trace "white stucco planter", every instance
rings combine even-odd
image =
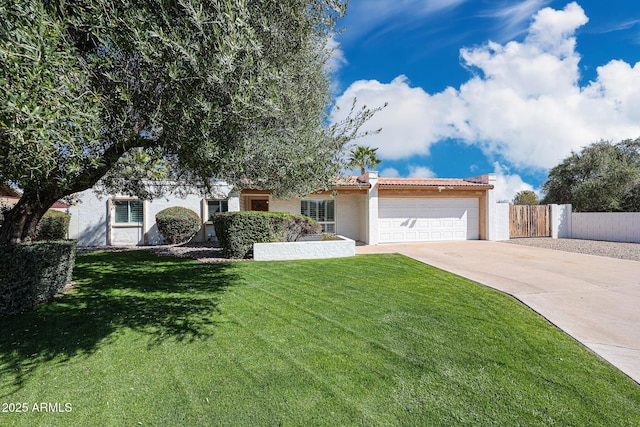
[[[253,256],[254,260],[258,261],[281,260],[317,259],[328,258],[335,258],[355,256],[355,241],[342,236],[337,236],[340,240],[322,241],[309,241],[287,242],[265,243],[254,243]]]

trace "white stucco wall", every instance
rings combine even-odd
[[[233,192],[228,192],[227,196],[228,200],[228,208],[229,212],[237,212],[241,210],[240,207],[240,198],[239,193],[231,191]]]
[[[510,225],[509,221],[510,211],[509,203],[494,203],[494,208],[490,214],[493,215],[493,230],[488,240],[492,240],[497,241],[510,239]]]
[[[557,205],[556,203],[551,205],[551,238],[571,238],[572,222],[572,208],[570,204]]]
[[[364,241],[366,235],[363,235],[361,231],[361,224],[364,222],[365,206],[367,199],[365,194],[341,194],[339,193],[335,200],[336,212],[336,234],[338,234],[354,240]]]
[[[117,224],[113,224],[114,206],[111,207],[111,215],[109,215],[109,197],[96,195],[93,190],[86,190],[79,194],[80,201],[77,205],[68,209],[71,216],[69,238],[77,239],[80,246],[126,245],[159,244],[163,243],[163,238],[158,232],[155,220],[155,214],[168,207],[181,206],[193,210],[203,220],[204,228],[194,237],[193,241],[201,241],[207,238],[208,234],[214,234],[213,227],[204,223],[208,215],[206,211],[206,199],[211,198],[228,199],[228,206],[230,211],[239,211],[240,201],[237,193],[232,193],[228,184],[220,183],[213,188],[213,194],[209,197],[205,198],[201,195],[192,194],[182,197],[172,194],[149,201],[144,201],[144,222],[142,226]],[[111,196],[111,199],[125,197],[120,195]],[[109,240],[109,228],[112,232]]]
[[[77,239],[80,246],[102,246],[107,245],[107,234],[108,230],[107,213],[108,198],[105,196],[98,196],[91,190],[85,190],[79,194],[79,202],[76,206],[68,208],[71,215],[69,235],[70,239]]]
[[[495,173],[480,176],[485,183],[495,186],[492,190],[487,191],[485,202],[487,204],[479,209],[485,209],[486,214],[485,219],[486,223],[486,239],[492,241],[505,240],[509,239],[509,234],[508,223],[509,219],[508,204],[506,204],[506,220],[504,214],[504,203],[498,203],[496,193],[497,195],[497,177]],[[504,230],[506,224],[506,236],[505,238]]]
[[[342,240],[326,241],[310,241],[288,242],[264,243],[254,243],[254,260],[259,261],[284,260],[316,259],[331,258],[337,258],[355,256],[355,241],[339,236]]]
[[[301,207],[300,198],[291,198],[289,199],[271,199],[269,206],[269,211],[278,212],[288,212],[294,214],[301,214]]]
[[[608,212],[604,213],[571,213],[571,237],[578,239],[586,239],[612,241],[640,243],[640,213],[617,213]]]
[[[364,242],[370,245],[377,245],[379,237],[379,229],[378,225],[379,213],[379,202],[377,181],[379,176],[377,171],[369,171],[369,182],[371,187],[368,190],[366,210],[364,217],[366,224],[366,235],[364,236]]]
[[[118,246],[127,246],[144,245],[144,228],[140,226],[128,226],[118,225],[112,227],[111,234],[111,245]]]

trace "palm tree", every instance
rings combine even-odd
[[[373,168],[378,165],[381,161],[377,156],[376,151],[377,153],[378,148],[372,148],[368,146],[358,146],[351,149],[350,152],[348,167],[352,168],[359,167],[361,168],[361,175],[365,175],[365,170],[368,166],[368,168]]]

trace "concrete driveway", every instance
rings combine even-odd
[[[640,384],[640,262],[625,260],[489,241],[463,241],[459,242],[438,242],[361,246],[356,248],[357,254],[378,253],[399,253],[439,268],[473,280],[511,295],[524,303],[631,377]]]

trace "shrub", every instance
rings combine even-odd
[[[321,241],[332,241],[339,240],[341,239],[334,234],[332,233],[322,233],[321,236]]]
[[[39,240],[58,240],[67,238],[69,230],[69,225],[71,216],[69,214],[54,210],[48,210],[41,219],[37,226],[36,235]]]
[[[156,216],[156,222],[159,232],[164,238],[166,243],[170,244],[174,244],[186,242],[192,238],[201,228],[201,221],[197,213],[189,209],[182,207],[170,207],[159,212]]]
[[[3,272],[0,276],[0,317],[28,310],[40,303],[51,300],[56,294],[61,292],[71,280],[73,268],[75,261],[77,242],[70,240],[62,240],[58,241],[41,241],[28,243],[0,245],[0,258],[2,262]]]
[[[321,225],[316,221],[306,216],[297,214],[292,214],[284,212],[270,212],[270,225],[274,239],[271,241],[278,241],[293,242],[298,240],[302,237],[312,234],[317,234],[321,233],[322,229]]]
[[[246,258],[252,250],[254,243],[260,243],[282,241],[295,241],[308,234],[319,234],[322,227],[314,220],[305,216],[281,212],[263,212],[245,211],[243,212],[234,212],[216,213],[211,217],[219,243],[223,250],[223,256],[230,258]]]

